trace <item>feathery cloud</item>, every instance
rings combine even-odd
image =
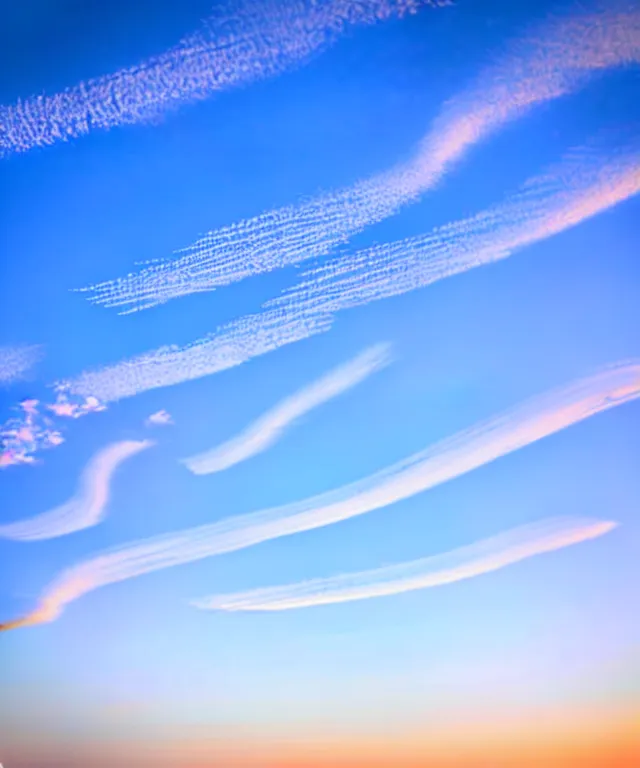
[[[0,625],[0,630],[56,619],[67,604],[94,589],[161,569],[244,548],[272,539],[328,525],[384,507],[453,479],[587,418],[640,397],[640,360],[610,366],[592,375],[534,398],[438,443],[362,480],[305,500],[129,544],[98,555],[63,572],[46,591],[38,608],[23,618]]]
[[[536,555],[556,550],[602,536],[616,527],[617,523],[586,518],[559,517],[525,525],[475,543],[445,553],[395,565],[326,578],[320,578],[282,586],[262,588],[237,593],[210,596],[192,601],[193,606],[205,610],[236,611],[279,611],[393,595],[409,591],[435,587],[483,575]]]
[[[216,333],[181,348],[176,346],[163,347],[93,371],[87,371],[60,385],[79,396],[97,396],[101,402],[115,401],[156,388],[169,386],[219,372],[281,347],[330,330],[336,311],[426,286],[436,281],[506,257],[520,248],[571,227],[637,193],[640,187],[640,160],[637,151],[630,148],[607,154],[600,150],[574,152],[542,176],[529,181],[514,199],[469,218],[441,227],[426,235],[362,250],[350,255],[340,256],[309,272],[301,282],[266,304],[266,311],[243,317],[219,329]]]
[[[153,445],[152,441],[126,440],[110,444],[95,454],[86,466],[81,475],[77,491],[71,499],[55,508],[30,519],[7,524],[0,526],[0,537],[24,541],[47,539],[65,535],[98,524],[103,518],[106,506],[109,500],[111,480],[118,466],[132,456]]]
[[[566,230],[640,192],[640,152],[637,146],[620,148],[606,155],[594,148],[585,148],[571,154],[542,176],[529,180],[520,192],[508,201],[469,218],[438,228],[427,234],[375,246],[335,258],[307,272],[302,281],[265,305],[302,312],[335,312],[421,288],[448,277],[506,258],[522,248]]]
[[[42,356],[42,349],[39,345],[19,346],[6,346],[0,346],[0,384],[6,384],[21,378],[27,371],[35,365]]]
[[[102,77],[91,79],[54,95],[38,95],[0,108],[0,156],[29,150],[76,138],[97,129],[110,129],[120,125],[142,123],[154,120],[185,103],[203,100],[216,93],[280,74],[333,42],[350,26],[370,24],[414,12],[421,6],[439,3],[417,0],[326,0],[321,3],[304,0],[249,0],[235,13],[218,13],[207,20],[199,31],[187,37],[172,49],[139,64]]]
[[[145,309],[181,296],[214,289],[254,275],[324,255],[366,227],[393,214],[431,187],[464,155],[467,149],[506,123],[524,115],[536,105],[563,96],[583,86],[590,77],[602,71],[640,61],[640,10],[597,5],[593,11],[556,17],[512,44],[505,55],[485,71],[464,91],[446,104],[410,161],[337,192],[323,195],[301,205],[290,205],[211,232],[173,257],[153,264],[123,278],[99,283],[82,290],[89,292],[89,300],[127,313]]]
[[[291,423],[304,414],[355,386],[374,372],[389,363],[389,344],[380,344],[368,349],[347,363],[337,367],[315,382],[283,400],[252,424],[236,437],[207,451],[183,460],[184,464],[195,474],[206,474],[221,471],[245,460],[265,450],[276,442]]]

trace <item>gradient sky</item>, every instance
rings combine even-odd
[[[587,420],[441,486],[361,517],[106,587],[74,601],[57,621],[0,635],[0,760],[6,768],[57,765],[136,765],[245,766],[426,765],[477,764],[518,764],[541,733],[559,766],[588,732],[605,765],[632,765],[632,733],[640,711],[640,472],[640,403],[632,402]],[[155,439],[156,445],[125,462],[115,474],[107,518],[101,525],[46,542],[0,541],[0,622],[29,611],[58,572],[105,548],[304,498],[356,480],[538,393],[640,353],[640,269],[637,250],[640,202],[637,197],[511,257],[415,292],[342,313],[329,332],[277,350],[220,374],[141,394],[64,425],[65,444],[39,454],[37,464],[0,469],[0,524],[30,518],[69,499],[89,458],[111,441]],[[25,398],[51,399],[51,382],[167,344],[186,344],[251,311],[299,280],[300,269],[289,267],[123,318],[69,290],[127,274],[141,261],[166,257],[212,229],[357,181],[407,158],[444,102],[463,89],[508,41],[551,12],[572,7],[555,3],[457,0],[454,4],[348,31],[334,45],[284,74],[223,93],[142,125],[120,127],[0,159],[0,346],[42,345],[41,358],[23,379],[0,385],[0,422]],[[416,235],[497,204],[568,151],[602,135],[609,147],[639,127],[638,70],[607,72],[578,93],[544,105],[480,143],[422,200],[352,238],[352,249]],[[67,86],[132,65],[173,45],[211,12],[211,1],[71,3],[60,0],[29,0],[0,10],[0,104]],[[197,597],[362,570],[437,554],[557,514],[588,516],[621,523],[608,535],[452,585],[383,598],[274,614],[198,612],[189,602]],[[392,344],[393,362],[340,396],[307,413],[267,450],[221,473],[195,477],[179,461],[232,438],[282,399],[380,341]],[[145,419],[164,408],[175,424],[145,427]]]

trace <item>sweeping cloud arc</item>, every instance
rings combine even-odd
[[[521,248],[572,227],[634,195],[640,190],[640,155],[632,145],[620,151],[607,153],[600,149],[574,152],[543,175],[528,182],[512,200],[417,238],[411,238],[337,257],[309,274],[299,283],[266,305],[265,311],[243,317],[224,326],[215,333],[183,347],[167,346],[87,372],[59,384],[78,396],[94,396],[105,403],[133,396],[152,389],[170,386],[223,371],[289,344],[326,332],[331,328],[337,311],[420,288],[440,280],[507,257]]]
[[[241,549],[273,539],[329,525],[385,507],[460,476],[594,415],[640,398],[640,361],[636,360],[610,366],[590,376],[545,393],[433,445],[359,481],[302,501],[132,543],[98,555],[63,572],[45,592],[39,606],[27,616],[0,625],[0,631],[53,620],[59,616],[66,604],[97,588],[158,570]]]
[[[157,119],[185,103],[204,100],[216,93],[280,74],[326,47],[352,26],[370,24],[411,13],[426,5],[438,5],[436,1],[418,0],[324,0],[320,3],[303,0],[246,0],[236,13],[218,13],[207,20],[198,31],[188,36],[172,49],[139,64],[102,77],[91,79],[53,95],[37,95],[0,108],[0,156],[22,152],[77,138],[96,130],[107,130],[123,125],[149,122]]]
[[[390,362],[390,347],[385,343],[370,348],[348,362],[330,371],[318,380],[283,400],[248,427],[236,437],[209,450],[183,460],[188,469],[195,474],[208,474],[221,471],[250,458],[265,450],[276,442],[293,422],[301,416],[360,383],[370,375]]]
[[[287,311],[313,313],[333,313],[418,289],[463,272],[507,258],[521,249],[564,231],[640,193],[640,145],[634,143],[604,154],[600,148],[586,147],[572,153],[545,174],[529,180],[520,192],[504,203],[463,220],[438,228],[427,234],[375,246],[334,258],[307,272],[301,281],[265,305],[267,309],[279,308]]]
[[[63,504],[33,518],[0,526],[0,537],[22,541],[33,541],[58,537],[96,525],[103,519],[110,495],[110,487],[114,473],[123,462],[154,444],[151,440],[127,440],[110,444],[95,454],[85,467],[80,478],[77,491],[72,498]]]
[[[602,536],[617,527],[615,522],[583,518],[562,517],[549,519],[523,526],[445,553],[395,565],[326,578],[319,578],[282,586],[262,588],[236,593],[217,595],[193,600],[191,604],[198,609],[232,612],[247,611],[282,611],[400,594],[406,592],[440,586],[486,574],[534,556],[556,550]]]
[[[411,160],[344,189],[315,198],[306,204],[286,206],[211,232],[174,256],[124,277],[86,287],[91,301],[126,313],[141,310],[185,295],[211,290],[258,274],[324,255],[370,225],[388,217],[435,185],[469,148],[504,125],[530,112],[536,106],[583,88],[590,78],[606,70],[640,62],[640,10],[627,7],[595,4],[591,11],[557,16],[514,42],[499,60],[479,75],[470,87],[446,103]]]

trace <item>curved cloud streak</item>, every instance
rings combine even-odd
[[[523,526],[473,544],[455,549],[446,553],[395,565],[327,578],[321,578],[283,586],[263,588],[224,595],[216,595],[192,601],[193,606],[204,610],[239,611],[279,611],[400,594],[404,592],[435,587],[483,575],[536,555],[556,550],[602,536],[616,527],[617,523],[584,518],[554,518]]]
[[[265,450],[276,442],[291,423],[304,414],[355,386],[366,378],[389,362],[389,345],[381,344],[368,349],[347,363],[334,369],[318,380],[285,399],[278,404],[236,437],[210,450],[186,459],[182,462],[195,474],[207,474],[224,470]]]
[[[0,156],[29,150],[76,138],[97,129],[110,129],[120,125],[140,123],[155,119],[186,102],[203,100],[215,93],[280,74],[330,44],[350,26],[368,24],[413,12],[422,5],[439,3],[417,0],[325,0],[321,3],[298,0],[248,0],[237,13],[210,17],[198,33],[190,35],[173,48],[136,66],[105,76],[86,81],[57,94],[35,96],[0,108]]]
[[[573,226],[637,193],[640,188],[640,156],[630,149],[606,155],[602,152],[576,152],[541,177],[530,181],[514,199],[474,216],[435,230],[427,235],[367,249],[331,260],[283,295],[268,303],[266,311],[246,316],[223,327],[216,333],[184,347],[164,347],[81,375],[61,384],[77,396],[96,396],[104,403],[136,395],[151,389],[169,386],[222,371],[283,346],[329,330],[336,311],[419,288],[445,278],[506,257],[521,248]]]
[[[111,479],[118,466],[132,456],[153,445],[152,441],[147,440],[141,441],[128,440],[110,444],[95,455],[89,462],[81,474],[78,490],[70,500],[49,511],[30,519],[0,526],[0,537],[24,541],[32,541],[57,537],[96,525],[103,519],[105,509],[109,499]]]
[[[41,357],[42,352],[41,347],[34,345],[27,346],[0,346],[0,384],[6,384],[21,378],[26,372],[36,364]]]
[[[0,631],[55,619],[67,604],[94,589],[157,570],[248,547],[268,540],[325,526],[387,506],[455,478],[589,417],[640,397],[640,360],[608,367],[593,375],[546,393],[438,443],[362,480],[305,500],[130,544],[101,554],[62,573],[46,592],[39,607],[26,617],[0,625]]]
[[[482,73],[467,90],[448,102],[421,143],[412,160],[352,186],[302,204],[278,209],[207,234],[175,258],[160,261],[124,278],[100,283],[85,289],[94,303],[120,308],[123,313],[141,310],[190,293],[209,291],[254,275],[323,255],[364,228],[387,217],[437,183],[467,149],[508,122],[518,118],[538,104],[560,97],[582,87],[591,76],[603,70],[640,62],[640,11],[633,8],[622,10],[597,6],[595,11],[556,18],[511,46],[502,59]]]
[[[469,218],[434,230],[428,234],[376,246],[334,259],[307,273],[306,279],[265,305],[271,307],[291,308],[297,312],[335,312],[421,288],[448,277],[506,258],[522,248],[566,230],[640,192],[640,152],[637,147],[619,150],[606,157],[599,151],[588,149],[576,152],[543,176],[529,181],[521,192],[505,203]]]

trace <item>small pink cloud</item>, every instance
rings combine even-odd
[[[27,399],[22,401],[21,401],[20,405],[22,409],[27,415],[31,416],[35,416],[38,414],[38,410],[39,400],[35,399]]]
[[[35,434],[33,430],[28,426],[23,426],[16,431],[15,436],[16,439],[22,442],[33,442],[35,439]]]
[[[59,417],[66,417],[75,418],[77,413],[78,408],[77,404],[66,402],[59,402],[45,406],[45,407]]]
[[[87,414],[106,410],[106,406],[96,396],[88,396],[84,398],[71,398],[64,388],[57,388],[56,400],[52,403],[42,403],[38,400],[31,398],[21,401],[14,409],[18,414],[0,426],[0,468],[18,464],[35,463],[34,454],[40,450],[56,447],[64,442],[64,438],[60,430],[56,428],[54,417],[76,419]],[[38,409],[44,409],[44,413]]]

